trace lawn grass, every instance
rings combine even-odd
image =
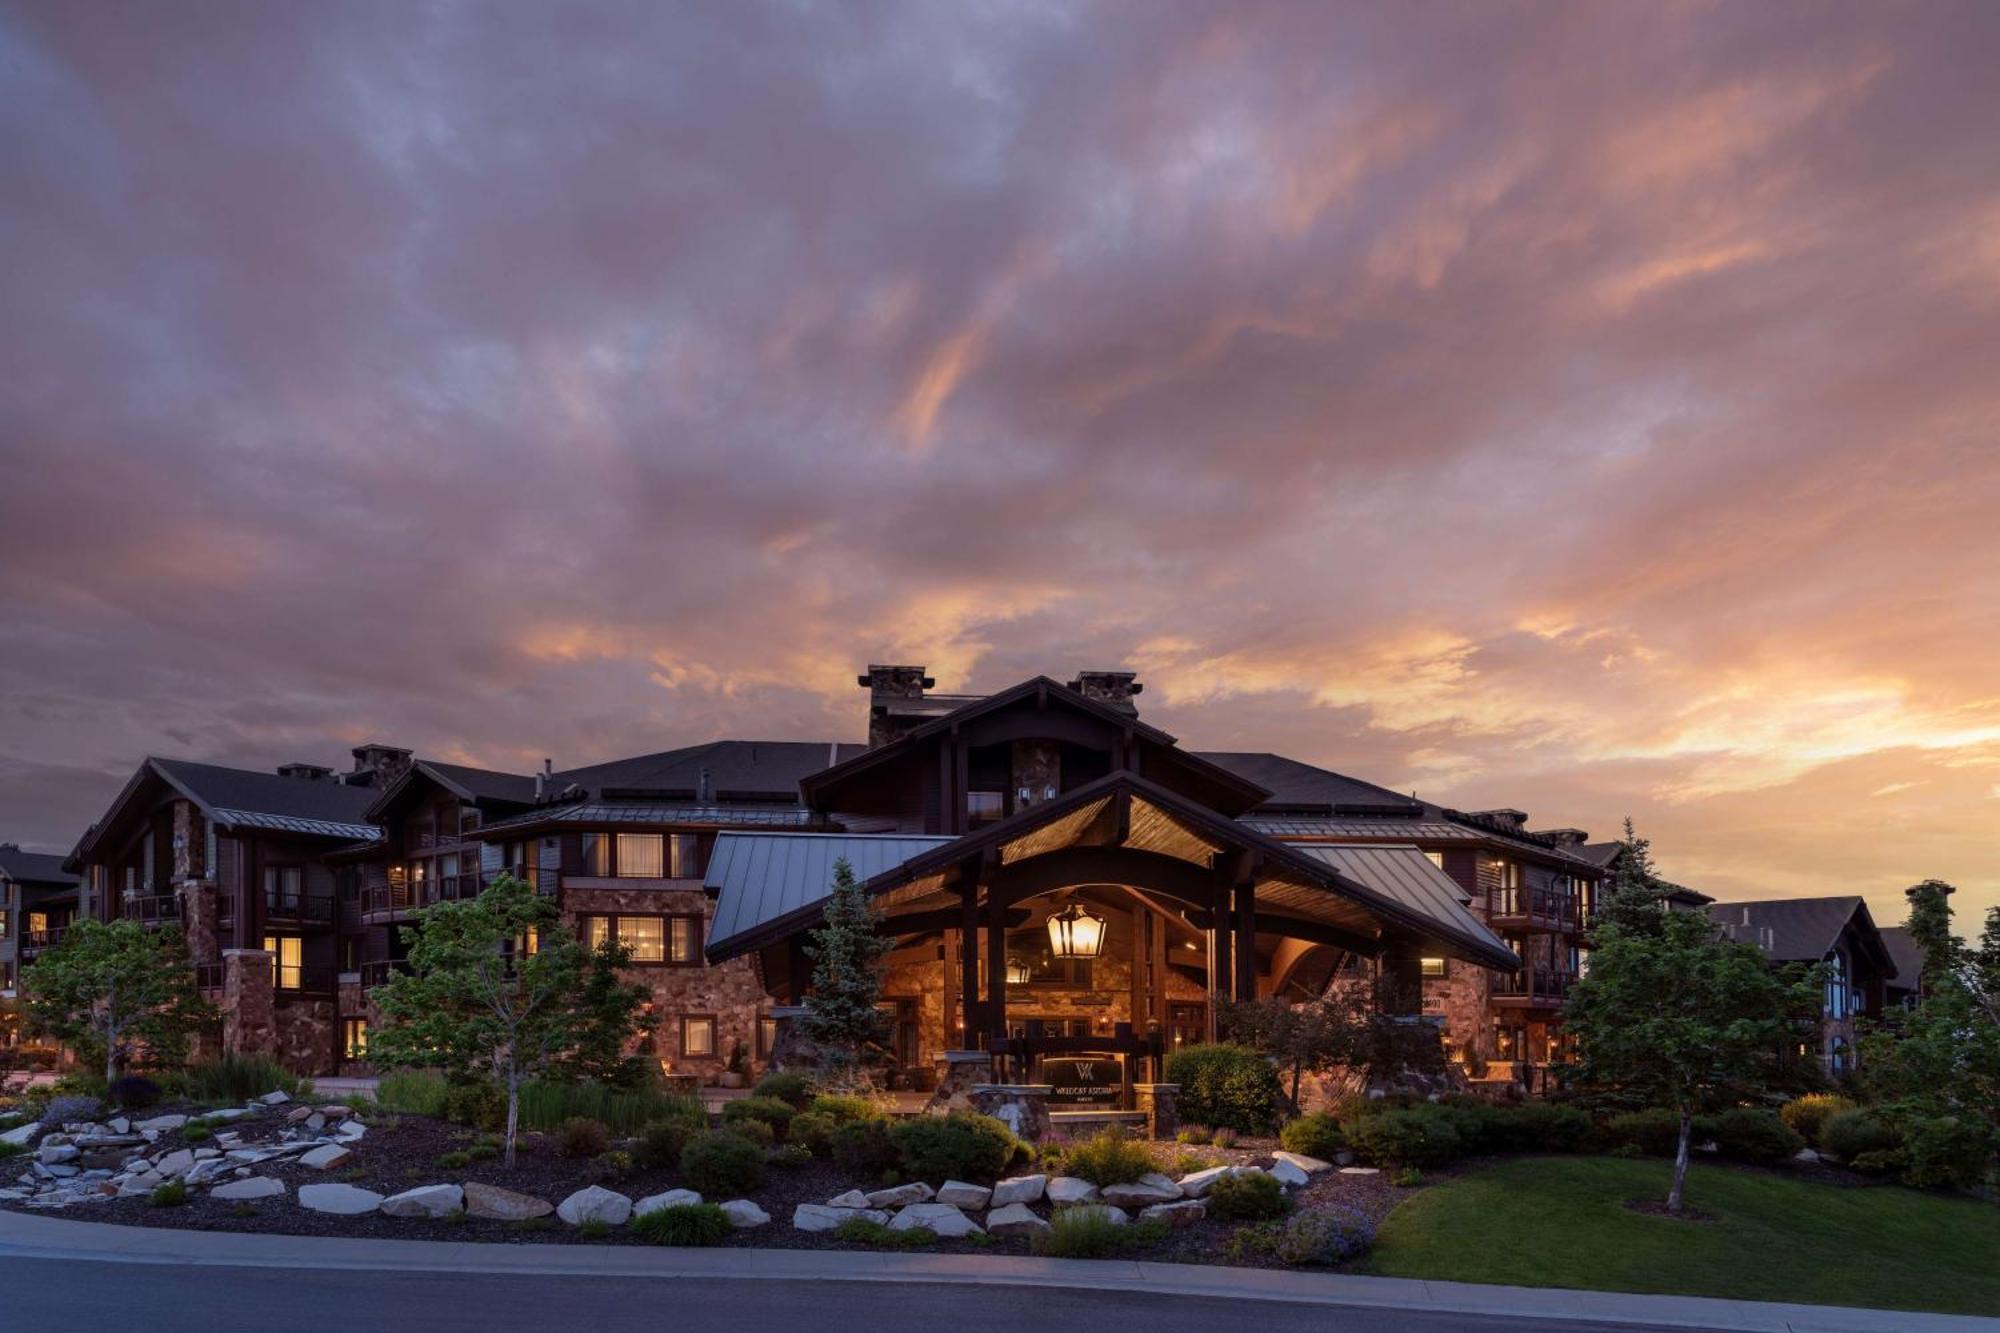
[[[1425,1189],[1399,1206],[1383,1224],[1367,1270],[1386,1276],[2000,1315],[2000,1206],[1887,1186],[1850,1188],[1719,1166],[1691,1167],[1686,1201],[1715,1219],[1701,1224],[1634,1212],[1624,1206],[1629,1199],[1665,1199],[1671,1168],[1663,1162],[1593,1157],[1510,1158]]]

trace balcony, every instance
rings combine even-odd
[[[270,922],[316,925],[326,925],[334,922],[335,902],[331,895],[267,895],[265,899],[265,919]]]
[[[361,984],[364,990],[386,984],[392,976],[409,974],[411,970],[408,960],[393,959],[365,961],[361,963],[359,972]]]
[[[385,924],[408,919],[423,908],[442,901],[454,901],[477,897],[490,878],[473,871],[454,875],[434,877],[420,881],[394,881],[385,876],[376,876],[362,883],[360,910],[364,924]]]
[[[1515,1008],[1560,1007],[1576,979],[1575,974],[1562,970],[1537,967],[1497,977],[1492,986],[1491,995],[1497,1006]]]
[[[336,974],[330,966],[305,965],[292,967],[274,967],[274,990],[277,998],[300,997],[312,998],[331,996],[336,993]]]
[[[124,918],[137,920],[148,925],[173,924],[180,920],[180,904],[178,895],[164,894],[125,898],[121,905],[121,914]]]
[[[224,988],[224,963],[198,963],[194,969],[197,988],[204,993],[220,993]]]
[[[22,959],[32,958],[49,949],[56,947],[61,941],[67,929],[67,925],[35,930],[24,931],[19,944],[19,952]]]
[[[1489,922],[1495,928],[1552,932],[1572,932],[1581,928],[1577,901],[1574,895],[1547,890],[1514,888],[1497,890],[1493,896]]]

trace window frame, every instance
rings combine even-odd
[[[596,933],[601,922],[607,939],[623,942],[617,923],[627,920],[660,921],[662,957],[655,959],[632,958],[628,966],[645,968],[676,967],[698,968],[706,965],[702,950],[705,943],[705,917],[697,913],[592,912],[578,914],[578,932],[586,947],[594,951],[598,944]],[[686,922],[688,953],[684,959],[675,957],[676,924]]]
[[[713,1013],[684,1013],[679,1016],[678,1039],[680,1059],[709,1059],[718,1057],[720,1046],[720,1035],[717,1015]],[[705,1051],[694,1051],[689,1049],[689,1036],[692,1024],[707,1024],[709,1049]]]
[[[271,961],[273,990],[298,992],[303,989],[305,967],[303,951],[304,937],[296,933],[266,932],[263,937],[264,951],[273,955]],[[283,961],[286,944],[297,946],[297,963],[288,965]],[[292,975],[292,984],[286,985],[284,979],[288,970]]]
[[[620,832],[614,833],[611,857],[611,878],[628,879],[664,879],[668,869],[666,835],[656,832]],[[651,840],[658,848],[653,860],[657,867],[642,873],[628,869],[627,840],[632,844],[635,854],[641,840]],[[636,855],[629,859],[638,859]]]
[[[369,1026],[366,1017],[350,1016],[342,1019],[341,1037],[343,1058],[352,1061],[367,1061]]]

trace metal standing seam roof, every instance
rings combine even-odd
[[[553,805],[483,824],[477,832],[482,837],[498,832],[548,824],[666,824],[737,825],[807,829],[823,823],[826,817],[801,807],[763,803],[725,804],[602,802],[591,801],[565,805]]]
[[[723,832],[716,837],[703,886],[718,896],[715,913],[709,927],[708,950],[712,953],[748,931],[815,905],[830,896],[834,863],[845,857],[859,882],[864,882],[955,838],[938,836],[817,833],[760,834]]]
[[[215,822],[223,825],[260,828],[286,832],[341,838],[356,842],[377,842],[383,837],[381,829],[365,824],[353,824],[244,810],[217,808],[212,811]]]
[[[1403,819],[1376,821],[1317,816],[1255,815],[1239,816],[1238,822],[1268,836],[1282,839],[1305,838],[1378,838],[1444,840],[1475,842],[1487,840],[1487,835],[1470,827],[1438,821]]]
[[[1462,935],[1488,942],[1496,949],[1510,953],[1510,948],[1468,909],[1466,891],[1414,845],[1331,845],[1293,844],[1295,849],[1324,863],[1426,918],[1451,927]]]

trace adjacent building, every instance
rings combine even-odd
[[[24,851],[14,843],[0,844],[0,1001],[16,998],[20,967],[56,943],[79,909],[79,886],[76,876],[63,869],[63,856]],[[14,1042],[19,1034],[11,1029],[0,1029],[0,1042]]]

